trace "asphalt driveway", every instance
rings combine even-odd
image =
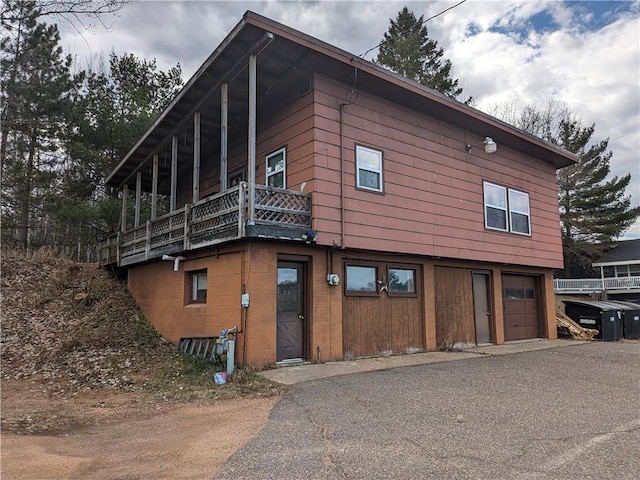
[[[628,479],[639,479],[640,465],[640,343],[598,342],[529,352],[421,365],[314,380],[294,385],[274,409],[267,424],[257,437],[231,456],[216,478],[229,479]]]

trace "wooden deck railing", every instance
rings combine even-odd
[[[149,220],[145,224],[112,236],[99,243],[99,260],[101,265],[126,265],[159,257],[163,255],[200,248],[234,239],[245,237],[248,218],[247,205],[248,185],[245,181],[226,191],[209,197],[153,220]],[[307,229],[311,228],[311,198],[309,194],[259,185],[255,186],[255,225]]]

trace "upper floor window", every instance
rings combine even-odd
[[[529,195],[523,192],[487,182],[483,182],[484,197],[485,228],[526,235],[531,235],[530,219]]]
[[[356,171],[357,187],[378,192],[383,192],[383,155],[381,151],[358,145],[356,145]]]
[[[266,184],[271,187],[280,188],[286,188],[286,148],[282,148],[266,156]]]

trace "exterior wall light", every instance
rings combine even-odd
[[[466,145],[466,152],[469,153],[471,149],[472,148],[479,145],[484,144],[484,149],[486,153],[494,153],[497,149],[497,145],[492,138],[488,137],[486,137],[483,141],[473,145],[469,144]]]

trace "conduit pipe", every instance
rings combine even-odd
[[[178,273],[179,269],[179,264],[180,262],[185,260],[185,256],[172,257],[174,256],[166,255],[166,254],[162,256],[162,260],[169,261],[174,261],[174,266],[173,271]]]

